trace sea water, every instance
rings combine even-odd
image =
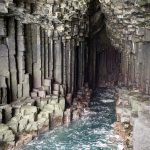
[[[111,89],[103,88],[97,88],[93,93],[90,104],[90,109],[89,111],[85,111],[85,113],[80,120],[73,122],[68,126],[63,126],[55,129],[47,133],[42,135],[27,145],[22,148],[22,150],[119,150],[123,149],[121,143],[117,143],[113,140],[116,136],[113,131],[112,124],[116,121],[115,110],[115,103],[114,98],[115,90]]]

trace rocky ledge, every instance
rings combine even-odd
[[[124,140],[124,142],[126,149],[132,149],[132,148],[136,150],[148,150],[150,147],[150,141],[149,143],[150,135],[150,117],[149,119],[150,113],[150,96],[142,93],[137,90],[130,90],[126,88],[120,88],[122,89],[118,89],[118,93],[116,97],[117,101],[116,103],[116,107],[117,121],[118,121],[115,125],[115,129]]]
[[[64,124],[68,124],[73,120],[78,120],[82,115],[84,111],[88,106],[90,99],[91,93],[92,93],[86,84],[86,87],[84,87],[80,90],[79,90],[74,98],[73,98],[72,94],[68,94],[66,98],[60,94],[46,95],[42,94],[40,96],[34,97],[29,97],[25,99],[22,98],[15,102],[10,105],[6,105],[0,106],[0,140],[1,142],[0,149],[4,150],[13,149],[20,147],[25,144],[26,144],[36,137],[40,134],[50,130],[56,127],[58,127]],[[60,93],[60,85],[55,83],[54,87],[58,94],[59,93]]]

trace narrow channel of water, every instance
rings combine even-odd
[[[81,119],[81,120],[74,122],[67,127],[61,127],[42,135],[38,138],[24,147],[23,150],[119,150],[119,146],[117,144],[113,143],[111,139],[116,135],[113,134],[113,130],[111,125],[115,122],[115,109],[114,94],[115,90],[109,89],[99,88],[94,91],[93,96],[91,100],[90,107],[91,110],[84,115]]]

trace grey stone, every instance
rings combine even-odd
[[[28,115],[32,114],[37,113],[37,107],[33,106],[27,105],[26,106],[22,106],[21,109],[21,114],[24,115]]]
[[[42,98],[45,98],[46,96],[46,94],[44,90],[39,90],[38,92],[38,96]]]
[[[54,107],[55,105],[54,110],[55,117],[56,116],[63,116],[63,111],[65,110],[61,110],[63,109],[58,105],[60,104],[55,104]]]
[[[3,88],[7,88],[6,81],[6,77],[4,76],[0,76],[0,87]]]
[[[18,93],[17,91],[17,97],[20,98],[23,96],[23,85],[22,84],[18,84],[18,91],[17,89]]]
[[[26,125],[27,127],[28,119],[24,118],[20,120],[19,123],[19,129],[18,127],[19,131],[20,132],[21,132],[25,131]]]
[[[10,72],[12,73],[17,72],[16,65],[16,61],[15,56],[9,56],[10,68]]]
[[[65,98],[64,97],[60,97],[59,100],[59,105],[64,112],[65,109]]]
[[[8,57],[8,49],[6,45],[4,44],[0,44],[0,57]]]
[[[54,109],[55,111],[55,106],[51,104],[46,104],[48,105],[45,105],[42,111],[44,112],[53,113]]]
[[[25,45],[24,40],[24,36],[20,35],[19,37],[18,35],[17,47],[18,47],[18,51],[24,52],[25,51],[25,47],[24,43]]]
[[[34,77],[33,78],[34,88],[40,88],[41,86],[41,71],[40,66],[36,63],[34,63],[33,66],[34,70],[33,68],[33,75]]]
[[[11,120],[12,116],[12,108],[13,107],[9,106],[5,109],[5,121],[6,123]]]
[[[0,134],[3,134],[4,136],[5,132],[10,128],[8,126],[4,124],[0,124]]]
[[[0,28],[1,26],[0,31],[0,36],[6,36],[6,30],[4,18],[0,18]],[[4,6],[6,6],[4,4],[0,3],[0,12],[4,11],[5,13],[6,11],[6,10]]]
[[[144,120],[137,119],[134,124],[133,139],[133,149],[136,150],[148,150],[150,147],[150,129],[149,124],[146,124],[142,121]]]
[[[10,73],[11,77],[11,88],[12,86],[11,90],[12,98],[13,101],[17,99],[18,86],[17,83],[17,73],[16,72],[12,72]],[[20,95],[20,97],[21,97],[21,96]]]
[[[2,111],[0,109],[0,125],[2,122]]]
[[[38,94],[37,96],[37,92],[31,92],[30,94],[32,98],[37,98]]]
[[[15,136],[11,130],[7,130],[4,135],[4,139],[3,140],[7,142],[13,142],[15,140]]]
[[[14,117],[7,123],[7,124],[11,130],[15,133],[19,132],[18,131],[18,128],[19,122],[21,118],[21,117],[22,116],[18,115]]]
[[[9,70],[8,57],[0,57],[0,76],[4,76],[7,77],[9,76]]]
[[[44,125],[47,119],[48,118],[41,117],[39,116],[37,121],[38,127],[38,129],[41,129]]]
[[[49,79],[44,79],[44,84],[42,85],[46,86],[50,86],[51,84],[51,80]]]
[[[29,97],[30,94],[29,93],[30,89],[29,84],[29,75],[27,74],[25,74],[25,78],[23,84],[23,97]]]
[[[5,4],[4,3],[0,3],[0,12],[3,13],[8,13],[8,10]]]
[[[31,122],[33,123],[29,123],[26,128],[26,130],[27,132],[36,131],[38,130],[38,126],[37,122]]]

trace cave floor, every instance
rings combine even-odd
[[[113,131],[112,124],[116,121],[115,110],[115,104],[114,97],[115,89],[99,88],[94,91],[93,96],[90,103],[90,111],[86,111],[80,120],[73,122],[68,126],[64,126],[53,130],[47,133],[42,135],[27,145],[22,148],[24,150],[118,150],[121,145],[121,143],[119,143],[113,142],[116,136]]]

